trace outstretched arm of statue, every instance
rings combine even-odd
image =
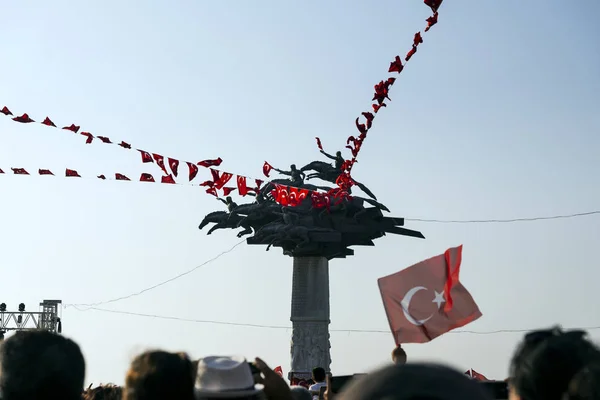
[[[274,169],[274,170],[283,175],[290,176],[291,176],[291,172],[285,171],[275,168]]]
[[[331,155],[327,153],[323,150],[320,151],[320,152],[327,157],[331,159],[336,160],[336,157]]]
[[[224,199],[217,197],[217,201],[218,200],[227,205],[227,203]]]

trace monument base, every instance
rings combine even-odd
[[[291,366],[289,378],[310,379],[314,368],[319,367],[324,368],[326,372],[330,372],[331,363],[329,333],[328,327],[330,322],[329,281],[328,258],[317,256],[308,256],[306,257],[294,257],[293,266],[292,300],[291,309],[292,334],[291,353]]]

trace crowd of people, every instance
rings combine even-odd
[[[494,399],[492,393],[482,384],[448,367],[432,364],[407,363],[406,353],[400,347],[392,353],[393,364],[368,374],[357,376],[339,390],[334,390],[334,379],[321,368],[314,368],[312,385],[307,387],[291,385],[258,357],[251,364],[243,358],[222,356],[208,357],[193,361],[184,353],[173,353],[162,351],[148,351],[136,357],[132,362],[125,378],[125,386],[107,385],[84,389],[85,361],[79,346],[71,339],[46,331],[21,331],[3,341],[0,347],[0,400],[201,400],[224,399],[308,400],[323,398],[329,400],[446,399]],[[508,382],[509,390],[507,397],[512,400],[569,400],[600,399],[600,350],[583,331],[563,331],[560,327],[527,333],[515,351],[510,365]]]

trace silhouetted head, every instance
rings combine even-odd
[[[121,387],[114,385],[100,385],[100,386],[86,390],[83,395],[83,400],[122,400],[123,391]]]
[[[326,372],[324,368],[320,367],[317,367],[312,370],[312,379],[317,383],[324,382],[326,379]]]
[[[564,331],[557,327],[552,329],[535,331],[526,334],[523,340],[514,353],[510,367],[510,398],[516,400],[560,400],[567,389],[574,376],[587,365],[600,357],[600,351],[586,337],[586,331]]]
[[[459,372],[443,366],[422,364],[408,364],[402,367],[390,366],[362,377],[353,379],[342,391],[340,395],[336,396],[335,400],[361,400],[365,399],[374,400],[390,399],[399,400],[419,399],[436,400],[489,400],[490,397],[483,386]]]
[[[336,154],[337,157],[341,157],[342,155],[341,151],[337,151]]]
[[[124,400],[160,400],[164,399],[183,400],[194,400],[194,375],[195,367],[186,354],[182,353],[170,353],[162,351],[150,351],[137,356],[132,362],[126,377]]]
[[[312,400],[312,396],[308,389],[305,388],[301,386],[292,386],[291,389],[292,400]]]
[[[65,400],[80,400],[83,389],[85,373],[85,361],[78,345],[71,340],[59,335],[46,331],[20,331],[8,339],[2,342],[0,349],[0,391],[2,400],[21,400],[25,399],[48,400],[60,399]]]
[[[395,365],[402,365],[406,364],[407,360],[407,356],[405,351],[403,350],[401,346],[397,346],[392,352],[392,361],[393,361]]]
[[[566,394],[563,398],[563,400],[577,400],[600,399],[600,360],[596,360],[585,367],[577,373],[570,383]]]
[[[290,167],[291,171],[295,171],[296,170],[296,166],[297,165],[294,164],[290,165]]]
[[[226,202],[229,203],[233,202],[232,201],[232,200],[231,196],[227,196],[226,198]]]

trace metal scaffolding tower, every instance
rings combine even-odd
[[[63,302],[60,300],[44,300],[39,304],[40,310],[36,312],[25,311],[25,304],[21,303],[18,307],[18,311],[8,311],[5,303],[0,303],[0,340],[4,340],[4,334],[9,331],[38,330],[44,330],[56,333],[61,333],[62,329],[62,323],[59,314],[59,306]]]

